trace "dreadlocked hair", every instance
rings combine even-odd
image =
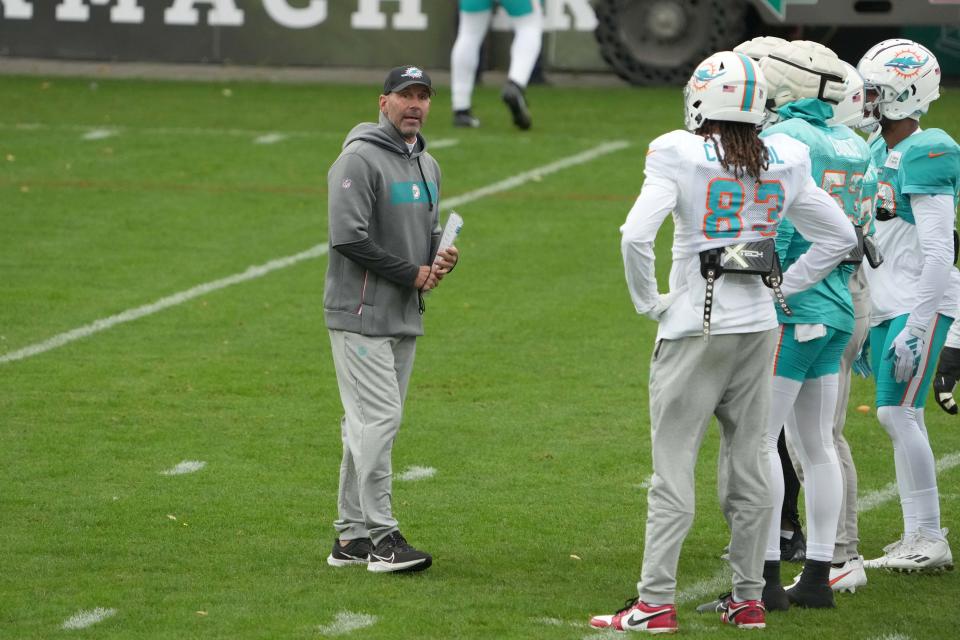
[[[756,126],[748,123],[714,120],[705,120],[695,133],[712,141],[718,158],[723,168],[738,178],[748,175],[759,181],[761,172],[769,169],[769,155],[768,150],[759,137]],[[719,150],[722,145],[723,151]]]

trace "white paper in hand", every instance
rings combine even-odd
[[[440,240],[438,248],[438,252],[448,248],[453,245],[462,228],[463,220],[456,212],[452,211],[449,215]],[[436,255],[433,261],[436,262]]]

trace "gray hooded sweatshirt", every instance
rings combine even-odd
[[[347,135],[340,155],[328,172],[329,258],[325,281],[324,310],[327,327],[372,336],[423,336],[419,293],[414,285],[420,266],[429,264],[435,254],[441,234],[439,223],[439,165],[426,150],[426,141],[420,134],[411,153],[396,127],[381,113],[379,124],[361,123]]]

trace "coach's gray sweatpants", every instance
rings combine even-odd
[[[392,513],[392,446],[400,426],[406,392],[414,361],[416,337],[373,337],[345,331],[329,330],[332,351],[344,414],[341,423],[343,454],[340,470],[338,502],[338,518],[334,523],[339,538],[346,540],[369,537],[375,543],[398,527]]]
[[[764,581],[762,575],[766,535],[772,510],[769,492],[768,469],[764,442],[771,392],[772,364],[777,332],[772,330],[754,333],[711,336],[707,343],[700,336],[660,342],[653,355],[650,374],[650,403],[654,473],[648,495],[648,508],[642,573],[637,592],[642,600],[658,604],[675,603],[676,573],[682,544],[693,521],[695,497],[695,468],[698,451],[712,415],[716,415],[728,457],[726,487],[720,503],[731,529],[729,561],[733,574],[734,595],[737,600],[760,599]]]

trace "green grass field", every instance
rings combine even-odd
[[[448,93],[442,89],[426,129],[444,173],[443,197],[474,195],[457,209],[464,217],[461,265],[430,298],[404,423],[394,451],[395,472],[416,466],[436,468],[435,477],[394,484],[394,509],[410,542],[435,554],[434,568],[417,576],[380,575],[326,566],[336,508],[340,407],[322,312],[324,257],[308,259],[29,357],[0,363],[0,638],[317,638],[346,630],[344,611],[376,622],[342,638],[600,638],[586,625],[589,614],[613,611],[635,591],[642,551],[646,480],[650,473],[647,368],[656,325],[634,314],[624,283],[617,231],[640,187],[645,146],[653,137],[682,124],[680,89],[531,88],[534,130],[516,134],[492,86],[478,91],[475,109],[484,127],[466,132],[450,127]],[[105,81],[0,77],[0,358],[60,334],[326,242],[326,172],[353,124],[376,117],[377,87]],[[765,638],[897,640],[956,637],[960,616],[960,571],[931,576],[872,573],[866,589],[838,597],[837,610],[770,614]],[[745,633],[696,614],[694,606],[724,590],[722,551],[727,538],[715,492],[717,433],[712,429],[699,456],[698,513],[679,570],[681,634],[731,638]],[[862,552],[870,558],[900,534],[899,504],[878,494],[894,480],[891,445],[875,418],[851,410],[847,427],[864,495],[881,496],[861,517]],[[940,487],[944,525],[960,529],[960,422],[931,405],[926,417],[936,457],[944,461]],[[630,145],[480,198],[477,190],[615,140]],[[923,123],[959,134],[960,97],[948,90]],[[114,611],[102,621],[79,631],[62,628],[71,615],[99,608]],[[187,459],[207,463],[199,472],[180,476],[160,473]],[[856,381],[850,405],[871,404],[872,382]],[[669,266],[669,227],[664,228],[658,265],[664,284]],[[268,133],[286,135],[270,145],[254,142]],[[800,565],[784,565],[785,579]]]

